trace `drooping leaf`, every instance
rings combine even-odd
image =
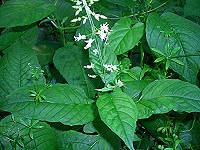
[[[30,24],[40,20],[47,16],[52,12],[54,11],[54,7],[53,4],[44,0],[36,0],[38,1],[32,0],[12,0],[4,3],[0,8],[0,16],[1,20],[0,24],[0,28],[5,28],[18,26],[22,26]]]
[[[5,55],[0,60],[0,97],[2,98],[9,94],[14,90],[18,88],[22,87],[26,85],[35,84],[36,82],[35,78],[34,77],[33,78],[31,73],[32,71],[28,63],[34,68],[32,69],[40,69],[38,63],[37,58],[34,52],[28,45],[25,41],[20,40],[7,49]],[[45,83],[45,80],[42,74],[39,74],[39,79],[38,83]],[[39,67],[37,68],[34,67]]]
[[[97,105],[101,119],[108,127],[122,139],[129,148],[129,149],[133,150],[134,149],[133,147],[134,133],[136,126],[137,115],[138,111],[136,106],[133,100],[126,94],[120,91],[115,91],[117,92],[107,93],[101,96],[97,99]]]
[[[163,53],[166,53],[166,45],[168,41],[169,47],[168,53],[173,53],[174,49],[180,48],[180,50],[174,54],[173,55],[172,57],[176,57],[176,59],[180,61],[185,65],[179,65],[181,64],[171,61],[170,62],[170,68],[181,75],[182,76],[187,80],[192,83],[196,84],[197,82],[197,74],[200,68],[200,55],[198,51],[199,51],[200,43],[200,26],[196,24],[195,23],[175,14],[171,13],[164,13],[164,14],[160,16],[155,13],[153,13],[148,16],[147,22],[146,33],[147,40],[150,47],[160,51]]]
[[[55,54],[54,57],[54,63],[56,67],[63,76],[67,81],[70,84],[77,85],[83,88],[88,96],[93,98],[96,92],[95,91],[94,79],[88,77],[88,75],[91,71],[88,69],[84,68],[84,66],[89,65],[88,54],[86,51],[84,51],[78,47],[73,45],[70,45],[70,43],[68,43],[67,47],[58,49]]]
[[[45,65],[53,61],[53,55],[55,51],[55,50],[59,48],[59,44],[56,42],[49,41],[45,40],[42,40],[38,42],[34,45],[33,49],[34,49],[39,62],[41,66]]]
[[[124,82],[124,92],[128,95],[133,99],[137,101],[143,89],[151,82],[153,81],[151,80],[149,80],[145,79],[147,80],[142,80],[134,81]]]
[[[0,127],[0,132],[1,136],[6,137],[11,142],[16,142],[18,148],[31,149],[36,149],[53,150],[57,148],[58,144],[57,140],[56,142],[56,137],[53,131],[50,126],[46,123],[42,122],[40,122],[34,125],[32,129],[33,137],[31,140],[30,135],[30,128],[22,124],[22,121],[28,125],[28,121],[26,118],[20,117],[14,117],[11,115],[3,119],[0,123],[1,129]]]
[[[80,125],[85,124],[92,121],[96,116],[96,106],[92,103],[93,101],[86,96],[81,88],[76,86],[60,84],[56,84],[51,87],[38,86],[35,90],[34,86],[25,87],[17,90],[10,94],[4,102],[1,107],[2,110],[8,111],[18,115],[30,118],[34,115],[34,118],[40,120],[45,121],[56,122],[60,122],[67,125]],[[30,97],[32,91],[39,92],[37,90],[42,91],[40,94],[45,96],[47,98],[36,103],[34,99],[36,97]]]
[[[185,149],[189,149],[193,148],[194,149],[198,149],[200,146],[200,141],[199,137],[200,133],[200,121],[198,120],[190,120],[186,122],[183,122],[185,123],[181,126],[179,134],[180,139],[184,142],[181,142],[182,147]]]
[[[98,133],[99,138],[97,143],[98,143],[99,143],[98,149],[99,149],[99,150],[103,148],[107,150],[118,150],[120,149],[120,145],[121,139],[105,125],[103,121],[98,117],[92,122],[89,122],[91,123],[85,125],[83,129],[85,133]],[[97,149],[97,146],[95,146],[95,149]],[[98,144],[95,144],[97,145],[98,145]],[[101,144],[101,148],[100,146]]]
[[[58,132],[56,135],[58,140],[62,143],[59,148],[60,149],[71,149],[76,150],[81,149],[85,150],[89,149],[94,150],[100,150],[104,149],[109,150],[115,150],[114,148],[110,147],[108,146],[110,146],[108,142],[100,136],[98,135],[89,135],[81,133],[76,131],[70,130],[71,131],[62,132]]]
[[[195,112],[200,112],[200,89],[196,86],[187,82],[179,81],[181,80],[169,79],[165,79],[163,80],[158,80],[151,83],[143,90],[142,95],[136,104],[139,113],[138,116],[139,119],[147,118],[153,114],[157,114],[166,113],[172,110],[176,111]]]
[[[143,23],[139,22],[132,26],[130,18],[123,18],[121,19],[115,23],[115,25],[110,29],[112,30],[110,35],[109,36],[109,44],[111,48],[115,53],[117,55],[124,53],[131,49],[138,44],[139,41],[143,35],[144,25]]]
[[[61,22],[63,23],[70,22],[74,16],[75,10],[76,9],[73,9],[71,4],[70,3],[65,1],[66,0],[60,0],[58,1],[57,2],[55,7],[55,11],[52,13],[55,15],[56,19],[63,21]]]
[[[28,43],[29,47],[33,47],[31,46],[35,45],[38,35],[38,29],[37,25],[33,24],[31,25],[22,27],[18,27],[7,29],[6,28],[3,32],[2,30],[2,35],[0,37],[0,43],[1,43],[0,47],[0,51],[5,49],[14,44],[20,39],[22,39]]]
[[[199,8],[200,4],[200,1],[198,0],[186,0],[186,4],[184,8],[184,14],[187,16],[192,15],[200,17],[200,6]]]

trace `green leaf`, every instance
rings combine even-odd
[[[31,69],[28,65],[29,62],[31,64],[33,68],[37,66],[38,68],[39,66],[36,56],[34,52],[28,45],[25,41],[20,40],[7,49],[5,54],[0,60],[0,97],[2,98],[9,94],[16,89],[20,87],[22,87],[26,85],[35,84],[36,82],[31,73]],[[39,82],[37,83],[45,83],[45,79],[41,74],[39,77]]]
[[[84,132],[87,133],[92,133],[97,132],[99,137],[98,143],[101,144],[101,148],[99,145],[99,149],[102,149],[103,148],[107,150],[119,150],[120,148],[121,139],[105,125],[103,121],[98,117],[94,120],[94,121],[90,123],[85,125],[83,129]]]
[[[187,16],[193,15],[196,16],[200,17],[200,6],[199,8],[200,4],[200,1],[198,0],[186,0],[186,4],[184,8],[184,15]]]
[[[172,13],[167,12],[160,16],[159,15],[155,13],[151,13],[148,17],[146,24],[147,24],[146,31],[146,35],[148,43],[151,48],[155,48],[163,53],[165,53],[165,48],[168,40],[169,44],[169,54],[173,52],[173,50],[179,48],[180,46],[180,50],[175,54],[173,54],[173,57],[175,57],[180,61],[184,63],[184,66],[172,61],[169,67],[182,76],[188,81],[195,84],[197,83],[197,74],[200,68],[200,56],[191,56],[197,54],[199,50],[200,44],[200,26],[197,24],[182,17]],[[169,37],[164,36],[168,33],[169,33]]]
[[[180,129],[179,135],[180,139],[181,141],[182,139],[181,146],[185,149],[191,149],[189,148],[198,149],[200,146],[200,141],[199,137],[200,133],[200,121],[198,120],[190,120],[188,121],[187,119],[187,122],[184,122]]]
[[[54,11],[54,7],[53,4],[44,0],[36,0],[38,1],[32,0],[10,0],[12,1],[8,1],[1,6],[0,9],[0,16],[1,20],[0,24],[0,28],[5,28],[18,26],[22,26],[30,24],[40,20],[47,16],[52,12]]]
[[[8,47],[13,44],[16,40],[17,39],[19,38],[22,33],[20,32],[9,32],[9,33],[1,35],[0,38],[0,43],[1,43],[0,47],[0,51]]]
[[[40,120],[45,121],[56,122],[60,122],[67,125],[80,125],[85,124],[92,121],[96,116],[96,106],[92,103],[94,101],[90,99],[84,94],[83,90],[76,86],[60,84],[56,84],[51,87],[45,88],[43,85],[43,92],[40,94],[45,95],[46,99],[41,101],[36,104],[33,97],[30,97],[30,93],[31,89],[37,91],[34,87],[35,86],[25,87],[17,90],[10,94],[4,102],[1,108],[6,111],[13,112],[11,113],[16,114],[19,116],[23,116],[31,119],[34,113],[34,118]]]
[[[181,61],[177,59],[171,59],[171,60],[180,65],[184,66],[184,63]]]
[[[129,18],[123,18],[121,19],[115,23],[115,24],[111,29],[112,31],[110,35],[109,36],[109,44],[111,48],[112,49],[113,49],[116,55],[119,55],[124,53],[131,49],[138,44],[139,41],[143,35],[144,25],[144,24],[140,22],[135,24],[133,27],[131,24],[131,19]]]
[[[163,80],[158,80],[151,83],[143,90],[142,95],[136,104],[139,112],[138,118],[143,119],[143,118],[147,118],[153,114],[157,114],[166,113],[172,110],[176,111],[195,112],[200,112],[200,89],[196,86],[189,83],[178,80],[172,79],[165,79]]]
[[[26,121],[28,120],[22,117],[15,117],[14,121],[11,116],[12,115],[8,116],[1,121],[0,126],[1,126],[0,131],[1,136],[9,138],[9,139],[14,141],[17,143],[22,143],[20,144],[24,146],[24,149],[33,149],[37,148],[38,149],[49,150],[53,150],[57,148],[58,144],[57,140],[56,142],[56,137],[51,128],[47,123],[41,122],[40,122],[36,124],[41,126],[43,127],[38,129],[36,128],[32,128],[33,139],[30,138],[29,128],[20,123],[20,118]]]
[[[41,66],[45,65],[51,62],[52,62],[53,58],[53,57],[55,50],[59,48],[59,46],[57,42],[48,41],[44,40],[41,40],[35,44],[33,48],[34,49],[39,62]]]
[[[112,3],[126,7],[130,8],[130,9],[134,7],[135,5],[135,0],[106,0],[111,3]]]
[[[93,98],[96,92],[95,89],[94,79],[88,77],[88,74],[94,74],[91,70],[84,68],[84,66],[89,65],[88,54],[87,52],[74,45],[70,45],[68,42],[67,47],[59,48],[61,49],[56,50],[56,52],[53,59],[56,67],[69,84],[77,85],[83,88],[88,96],[92,98]]]
[[[136,126],[137,115],[138,111],[135,104],[131,98],[126,94],[120,91],[116,91],[118,92],[107,93],[101,96],[97,99],[97,105],[101,119],[108,127],[122,139],[129,148],[129,149],[133,150],[134,149],[133,147],[134,133]]]
[[[58,132],[56,135],[58,140],[62,143],[59,148],[60,149],[78,150],[102,150],[102,148],[108,150],[116,150],[120,148],[121,147],[115,147],[117,146],[112,147],[112,145],[105,139],[99,135],[89,135],[74,131],[70,130],[72,131]],[[109,136],[109,133],[111,132],[104,133]],[[117,145],[119,144],[117,143],[112,143]],[[112,138],[111,135],[110,138]],[[117,140],[116,142],[118,142]]]
[[[166,57],[161,57],[157,58],[154,62],[156,63],[161,62],[166,59],[164,58]]]
[[[124,82],[124,92],[130,96],[133,100],[137,101],[141,93],[146,86],[151,82],[152,82],[152,80],[148,80],[146,79],[144,80],[132,81]]]
[[[0,43],[1,43],[0,47],[0,51],[9,47],[14,44],[16,43],[14,42],[18,42],[19,39],[22,39],[28,43],[29,47],[33,47],[31,46],[35,45],[38,35],[38,28],[36,24],[32,24],[32,25],[20,27],[17,27],[8,29],[4,29],[4,31],[2,31],[2,35],[0,37]]]

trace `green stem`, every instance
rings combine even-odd
[[[89,6],[88,8],[86,0],[82,0],[85,10],[87,14],[88,18],[92,31],[92,35],[94,35],[94,40],[96,47],[99,52],[99,55],[98,55],[100,62],[101,65],[103,70],[103,81],[105,84],[106,85],[108,84],[106,80],[106,74],[105,70],[103,66],[104,65],[103,61],[103,57],[101,49],[97,40],[97,38],[95,34],[96,32],[95,26],[91,16],[90,12],[88,12]]]

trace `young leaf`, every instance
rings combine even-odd
[[[97,99],[97,105],[101,119],[107,126],[123,140],[128,147],[132,150],[134,149],[133,147],[134,133],[136,126],[137,115],[138,111],[135,104],[131,98],[127,95],[120,91],[116,91],[118,92],[107,93],[101,96]]]
[[[84,68],[84,66],[89,65],[88,54],[86,51],[84,51],[80,48],[74,45],[70,46],[70,42],[69,44],[68,42],[67,47],[58,49],[56,52],[54,56],[54,63],[56,67],[63,76],[67,81],[70,84],[77,85],[83,88],[88,96],[92,98],[93,98],[96,92],[95,91],[95,85],[93,79],[88,77],[88,74],[94,74],[91,70]]]
[[[56,122],[60,122],[67,125],[78,125],[85,124],[92,121],[96,116],[96,108],[92,100],[88,98],[80,88],[75,86],[69,85],[56,84],[49,88],[44,88],[43,93],[41,94],[45,95],[46,99],[37,103],[37,106],[36,103],[31,96],[29,98],[29,93],[30,89],[35,90],[34,87],[35,86],[25,87],[17,90],[11,94],[7,97],[8,99],[3,101],[4,102],[1,107],[2,110],[8,111],[18,115],[19,116],[23,116],[31,119],[34,114],[34,118],[40,120],[45,121]]]
[[[109,44],[111,48],[112,49],[113,49],[116,55],[119,55],[124,53],[131,49],[138,44],[139,41],[143,35],[144,25],[144,24],[140,22],[135,24],[134,26],[131,26],[131,19],[129,18],[123,18],[121,19],[115,23],[115,24],[111,29],[112,31],[110,35],[109,36]]]
[[[196,86],[189,83],[178,80],[172,79],[166,79],[162,80],[158,80],[151,83],[143,90],[142,95],[136,104],[139,114],[138,118],[143,119],[143,118],[147,118],[153,114],[167,113],[171,110],[177,111],[194,112],[200,112],[200,89]]]
[[[154,62],[156,63],[161,62],[166,59],[164,58],[166,57],[161,57],[157,58]]]
[[[21,143],[19,144],[25,148],[23,149],[33,149],[37,148],[38,149],[49,150],[53,150],[57,148],[59,142],[56,141],[56,137],[51,128],[48,124],[43,122],[39,122],[38,125],[43,126],[42,128],[32,128],[31,127],[32,131],[31,135],[33,138],[31,139],[29,135],[29,128],[25,126],[20,123],[20,119],[23,120],[27,119],[26,118],[20,117],[15,117],[15,122],[11,119],[11,115],[10,115],[2,120],[1,119],[0,127],[1,125],[0,132],[1,136],[10,137],[12,141],[16,140],[17,143]],[[24,140],[19,140],[22,139]],[[22,133],[23,131],[23,135]]]
[[[190,56],[193,54],[199,53],[198,52],[200,45],[200,26],[191,21],[184,18],[175,14],[167,12],[168,13],[165,13],[160,16],[159,15],[155,13],[151,13],[148,17],[146,24],[147,24],[146,31],[146,35],[149,46],[160,50],[164,53],[165,53],[165,48],[167,43],[169,44],[168,53],[168,54],[172,54],[173,50],[179,47],[180,47],[180,50],[175,54],[173,54],[173,56],[175,55],[178,60],[184,63],[184,65],[181,65],[175,62],[171,61],[170,68],[182,76],[188,81],[195,84],[197,83],[197,75],[199,71],[200,65],[200,56]],[[168,37],[165,36],[166,33],[170,33]]]
[[[47,16],[52,12],[54,11],[54,7],[53,4],[44,0],[36,0],[38,1],[32,0],[12,0],[4,3],[0,8],[0,16],[1,20],[0,24],[0,28],[5,28],[18,26],[22,26],[30,24],[40,20]]]
[[[35,80],[31,75],[31,69],[28,65],[29,62],[31,66],[35,67],[39,67],[39,62],[38,64],[37,58],[33,50],[29,47],[27,43],[21,40],[20,40],[7,49],[5,55],[0,60],[0,85],[0,97],[4,97],[9,94],[14,90],[18,88],[22,87],[26,85],[35,84]],[[40,74],[38,83],[45,83],[45,79],[44,79],[43,75]]]
[[[171,59],[172,61],[180,65],[184,66],[184,63],[181,61],[177,59]]]

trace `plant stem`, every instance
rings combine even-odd
[[[101,76],[103,81],[105,84],[106,85],[108,84],[106,80],[106,74],[105,70],[103,66],[104,65],[103,61],[103,57],[101,49],[99,44],[97,40],[96,33],[95,35],[96,31],[95,26],[91,16],[90,12],[87,11],[90,9],[87,4],[86,0],[82,0],[86,13],[88,17],[89,22],[92,30],[92,36],[94,36],[94,40],[96,47],[99,52],[98,56],[100,61],[101,67],[102,65],[103,76]]]

